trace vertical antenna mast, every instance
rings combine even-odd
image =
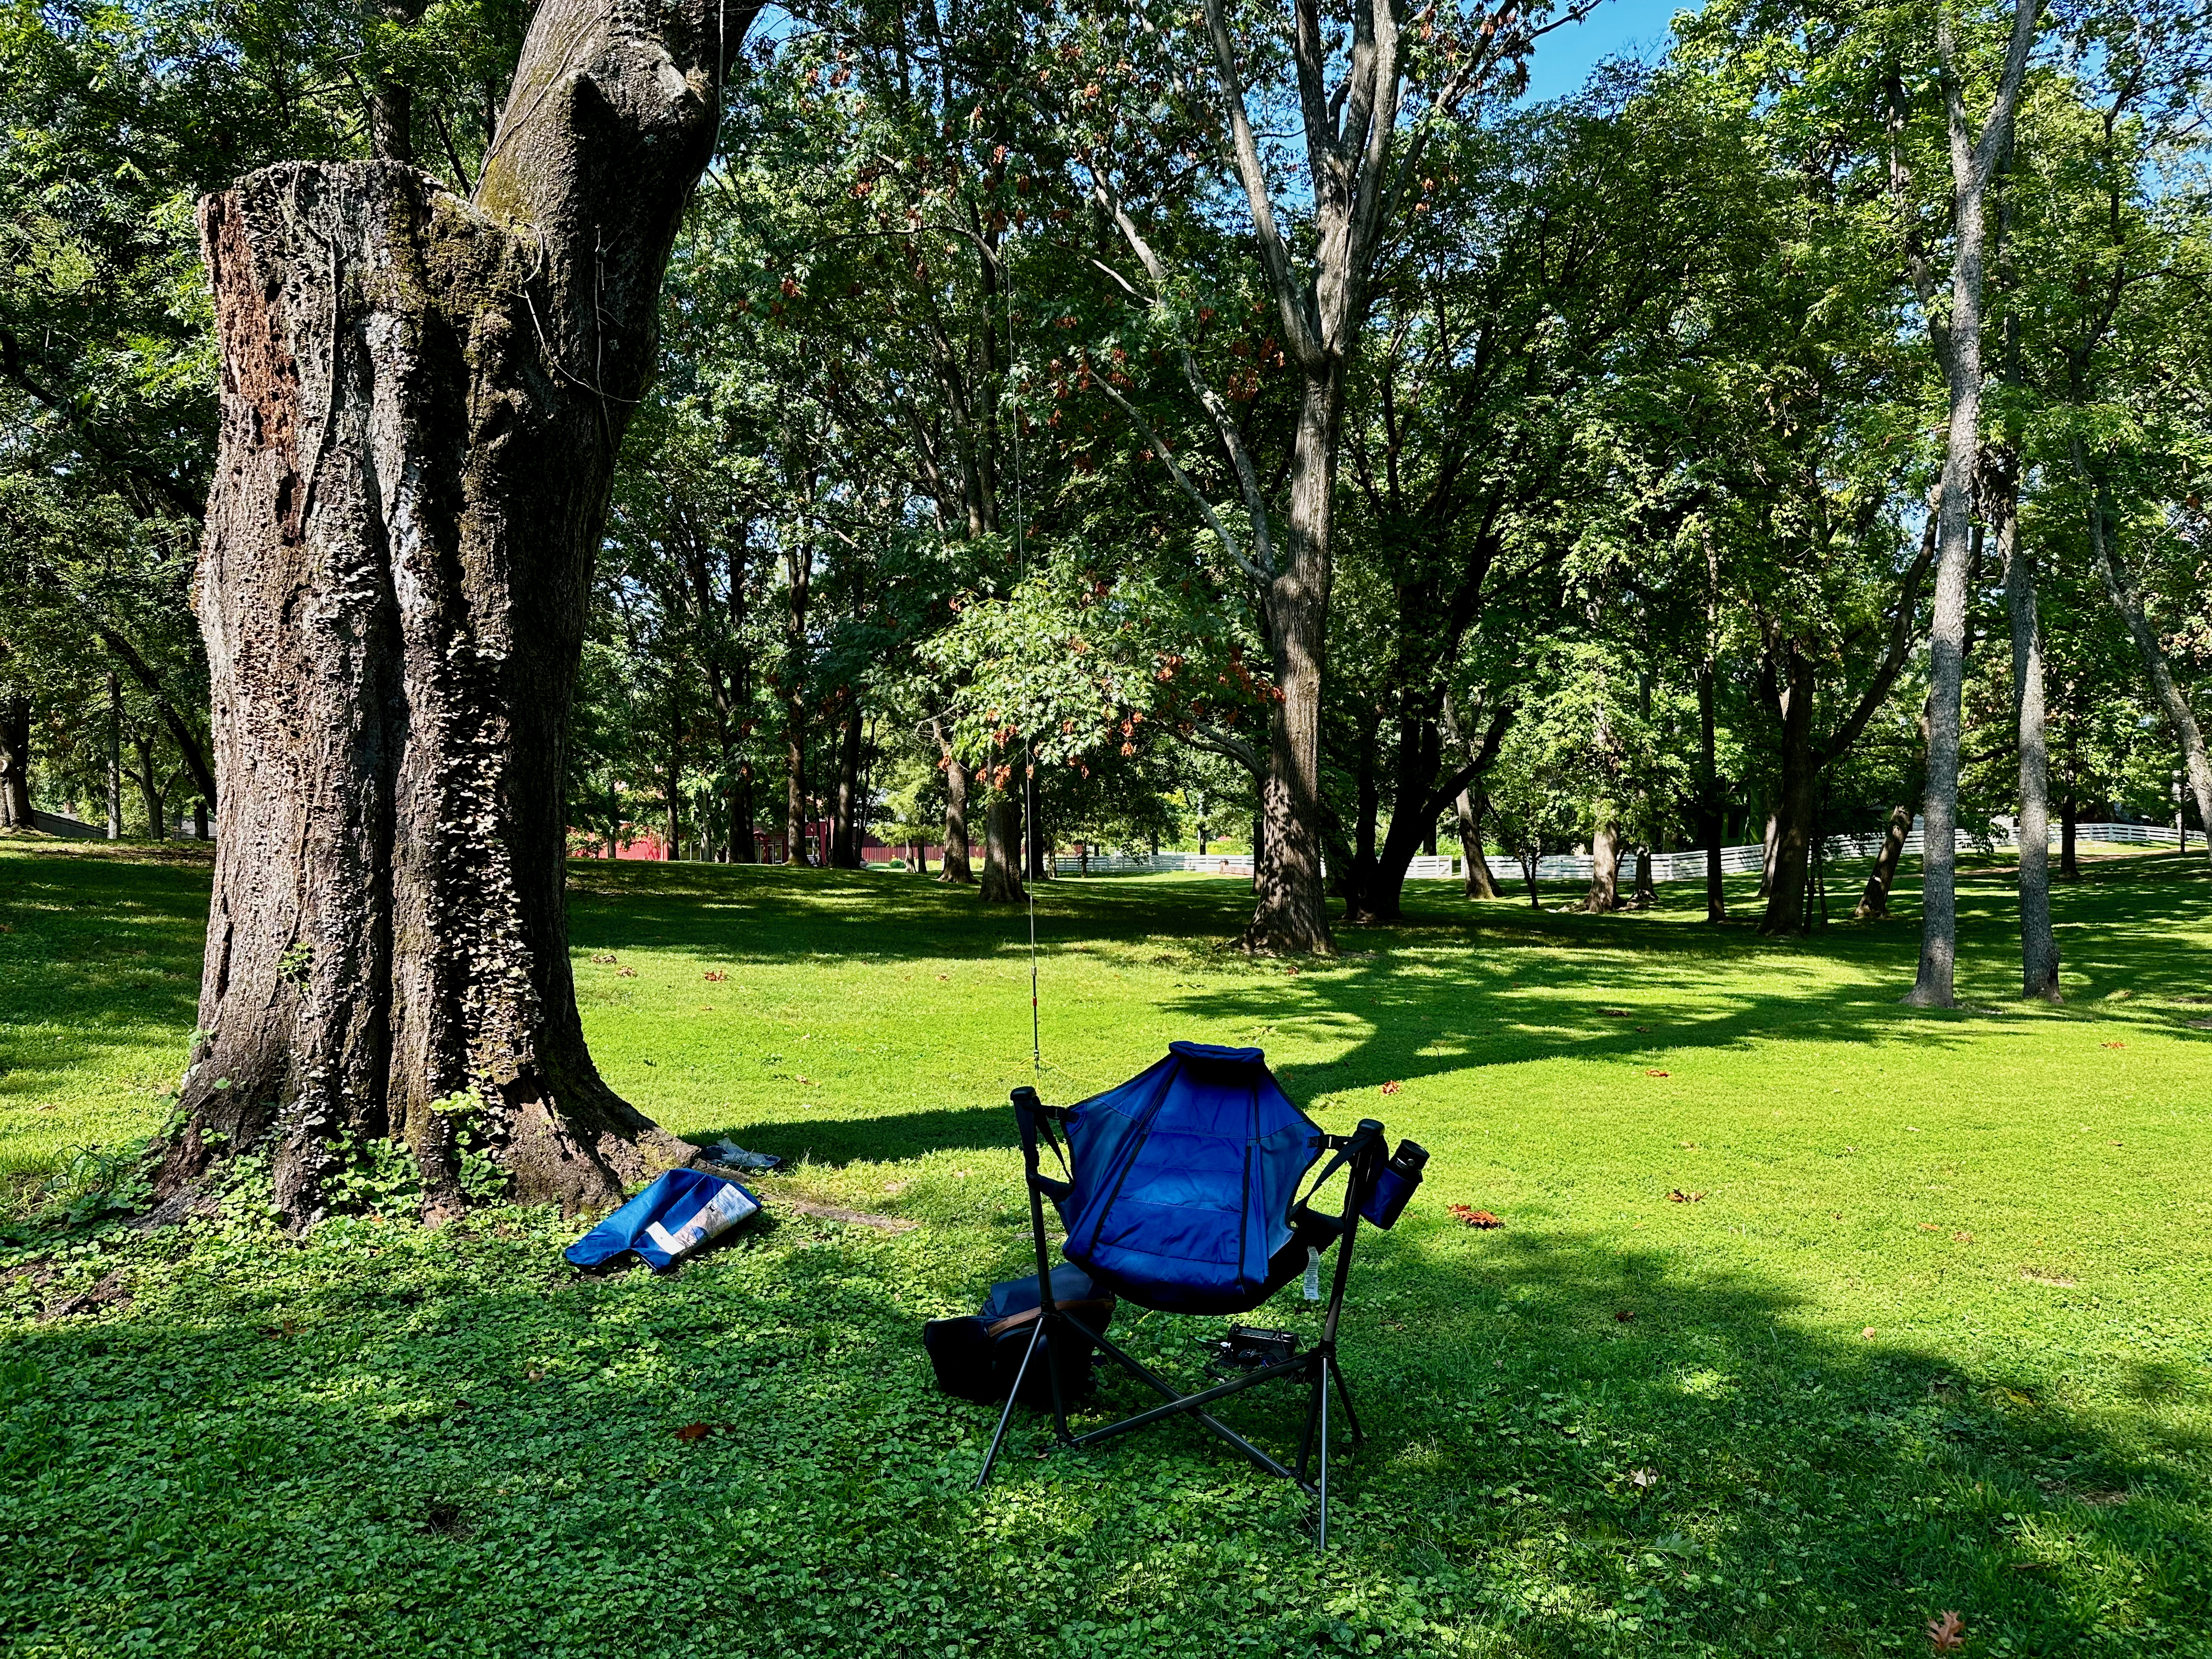
[[[1031,988],[1033,1072],[1042,1072],[1036,908],[1036,887],[1042,870],[1026,856],[1030,848],[1042,848],[1036,814],[1037,799],[1033,733],[1024,733],[1024,863],[1030,865],[1026,884]],[[1011,417],[1014,506],[1013,529],[1019,579],[1026,580],[1026,556],[1023,506],[1020,441],[1021,413],[1018,400],[1014,400]],[[1012,391],[1015,354],[1014,319],[1015,289],[1010,254],[1000,258],[1006,298],[1006,349],[1005,390]]]

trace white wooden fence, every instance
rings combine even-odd
[[[1249,878],[1254,871],[1251,856],[1163,852],[1156,854],[1092,853],[1086,860],[1069,854],[1056,854],[1056,867],[1061,875],[1184,872]],[[2077,844],[2175,846],[2178,834],[2170,825],[2102,823],[2077,823]],[[1704,848],[1652,853],[1652,880],[1660,883],[1703,879],[1706,866]],[[1594,862],[1587,854],[1556,854],[1539,859],[1535,873],[1540,881],[1588,881]],[[1439,854],[1414,857],[1407,873],[1411,880],[1458,880],[1464,875],[1461,858]],[[1826,844],[1829,859],[1873,858],[1881,847],[1882,834],[1831,836]],[[1961,850],[1990,850],[2015,844],[2016,832],[2010,821],[1999,819],[1986,837],[1957,831],[1957,844]],[[1724,847],[1721,864],[1726,874],[1750,873],[1761,870],[1765,854],[1762,844]],[[1522,867],[1510,854],[1490,851],[1486,854],[1498,880],[1519,878]],[[1906,853],[1919,853],[1925,843],[1917,822],[1904,842]],[[1633,878],[1634,854],[1623,858],[1622,879]],[[2060,830],[2052,824],[2050,846],[2059,846]]]

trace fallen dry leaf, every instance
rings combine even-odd
[[[1627,1478],[1631,1485],[1641,1489],[1649,1489],[1657,1483],[1658,1476],[1656,1471],[1649,1468],[1638,1468],[1631,1471]]]
[[[617,958],[612,953],[599,953],[593,955],[591,959],[594,963],[611,964],[615,963]]]
[[[1463,1204],[1455,1203],[1449,1206],[1450,1212],[1464,1224],[1471,1228],[1486,1230],[1501,1228],[1504,1225],[1500,1218],[1486,1210],[1475,1209]]]
[[[1936,1224],[1917,1224],[1920,1231],[1932,1233],[1942,1231],[1941,1227]]]
[[[2124,1041],[2108,1041],[2100,1045],[2103,1048],[2111,1049],[2121,1049],[2125,1048],[2129,1045]]]
[[[1644,1074],[1649,1077],[1664,1079],[1671,1075],[1668,1070],[1655,1068],[1648,1068]]]
[[[706,970],[702,976],[705,981],[711,982],[722,982],[726,981],[728,976],[725,970]]]
[[[1965,1243],[1970,1243],[1973,1242],[1973,1236],[1970,1231],[1957,1231],[1953,1233],[1952,1237],[1954,1242]]]
[[[1928,1620],[1927,1633],[1933,1651],[1939,1653],[1956,1652],[1965,1646],[1965,1624],[1960,1614],[1954,1611],[1946,1611],[1938,1617]]]
[[[1863,1339],[1871,1340],[1876,1336],[1876,1328],[1872,1327],[1863,1328],[1862,1335]]]
[[[712,1425],[703,1423],[696,1422],[678,1427],[674,1432],[677,1438],[686,1443],[694,1442],[702,1439],[709,1433]]]
[[[1632,1322],[1637,1316],[1632,1310],[1617,1310],[1613,1316],[1616,1322],[1623,1323]]]
[[[1379,1091],[1385,1095],[1395,1095],[1401,1092],[1403,1085],[1401,1082],[1395,1080],[1383,1082]]]
[[[1632,1011],[1625,1009],[1601,1008],[1597,1012],[1604,1017],[1618,1018],[1634,1018]]]
[[[617,969],[617,977],[636,977],[636,969],[628,967],[623,967]]]
[[[1701,1200],[1706,1195],[1704,1191],[1686,1192],[1678,1188],[1671,1190],[1668,1195],[1669,1201],[1680,1203],[1694,1203]]]
[[[542,1369],[533,1367],[526,1370],[526,1380],[533,1383],[544,1381],[546,1374]]]

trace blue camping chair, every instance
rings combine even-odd
[[[1086,1446],[1177,1416],[1190,1416],[1270,1473],[1291,1480],[1319,1503],[1319,1543],[1327,1545],[1330,1392],[1334,1391],[1357,1444],[1362,1430],[1336,1354],[1339,1322],[1359,1220],[1392,1226],[1420,1178],[1427,1154],[1409,1140],[1390,1157],[1381,1122],[1364,1120],[1349,1136],[1327,1133],[1289,1100],[1267,1067],[1261,1050],[1176,1042],[1166,1057],[1133,1079],[1068,1108],[1047,1107],[1030,1086],[1012,1091],[1030,1197],[1041,1309],[975,1486],[988,1480],[1031,1358],[1072,1318],[1054,1304],[1043,1203],[1050,1199],[1067,1231],[1061,1252],[1101,1290],[1160,1312],[1222,1315],[1249,1312],[1305,1271],[1317,1252],[1337,1248],[1321,1339],[1304,1352],[1288,1333],[1232,1331],[1222,1358],[1243,1373],[1191,1395],[1182,1394],[1103,1334],[1067,1328],[1059,1341],[1091,1344],[1163,1397],[1163,1404],[1079,1435],[1070,1431],[1056,1366],[1049,1366],[1055,1436],[1061,1445]],[[1274,1380],[1301,1382],[1310,1390],[1297,1462],[1287,1465],[1220,1422],[1206,1408],[1231,1395]],[[1332,1214],[1310,1207],[1316,1193],[1341,1168],[1347,1172],[1341,1209]],[[1045,1174],[1040,1146],[1050,1145],[1066,1178]],[[1302,1199],[1299,1185],[1318,1159],[1334,1154]]]

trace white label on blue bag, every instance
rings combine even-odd
[[[759,1206],[735,1184],[724,1186],[685,1224],[672,1231],[657,1222],[647,1224],[647,1236],[672,1261],[697,1248],[756,1213]]]

